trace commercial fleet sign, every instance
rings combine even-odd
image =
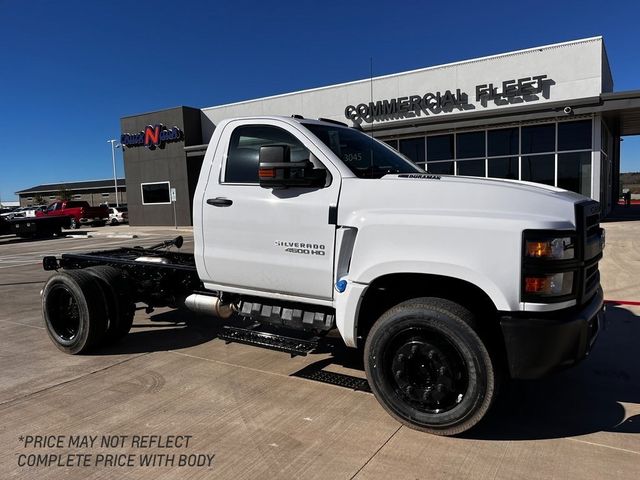
[[[143,131],[133,134],[124,132],[121,136],[121,144],[130,147],[144,146],[152,150],[156,148],[164,148],[165,144],[182,140],[183,136],[182,130],[176,126],[168,128],[161,124],[147,125]]]
[[[345,109],[345,117],[357,123],[390,120],[419,116],[452,112],[454,110],[463,111],[475,109],[477,105],[486,108],[490,101],[499,106],[539,100],[540,96],[549,99],[550,87],[556,83],[545,75],[533,75],[535,76],[506,80],[496,84],[491,83],[476,85],[473,95],[476,103],[469,103],[469,94],[459,89],[433,92],[428,92],[421,95],[412,95],[389,99],[373,101],[356,105],[348,105]]]

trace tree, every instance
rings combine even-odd
[[[67,186],[63,186],[56,194],[58,199],[62,201],[67,201],[71,199],[72,195],[70,191],[65,187]]]
[[[40,194],[35,194],[33,198],[33,201],[35,205],[42,205],[46,204],[46,199]]]

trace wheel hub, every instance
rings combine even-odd
[[[73,294],[64,286],[57,286],[52,289],[48,302],[49,317],[51,325],[56,335],[65,341],[71,341],[77,334],[79,330],[80,318],[79,308],[76,300]]]
[[[462,399],[467,386],[467,380],[466,369],[463,361],[456,349],[444,339],[430,339],[420,336],[406,339],[400,342],[391,359],[391,368],[397,388],[397,393],[407,401],[415,405],[421,410],[431,413],[439,413],[455,407]]]

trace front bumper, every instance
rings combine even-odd
[[[559,369],[574,365],[588,355],[595,341],[604,318],[604,300],[602,288],[598,288],[596,293],[589,302],[582,306],[570,308],[548,313],[510,312],[500,316],[500,323],[505,342],[508,365],[512,378],[527,379],[538,378]]]

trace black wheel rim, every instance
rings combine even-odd
[[[78,334],[80,327],[80,313],[78,304],[76,299],[72,292],[64,285],[56,285],[49,291],[46,302],[46,306],[48,314],[48,319],[55,335],[64,342],[70,342],[74,340]]]
[[[468,389],[468,368],[461,353],[451,339],[441,332],[434,329],[421,327],[422,328],[408,328],[396,334],[391,340],[383,363],[386,375],[399,399],[424,413],[437,414],[451,410],[461,403]]]

